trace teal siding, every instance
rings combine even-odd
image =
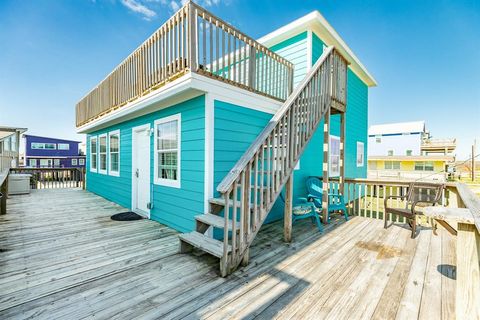
[[[153,208],[151,212],[151,219],[158,221],[184,233],[194,229],[194,216],[204,212],[204,173],[205,119],[205,100],[203,95],[165,109],[89,134],[88,141],[90,136],[100,134],[114,130],[120,129],[121,140],[120,159],[120,176],[116,177],[90,172],[89,156],[87,156],[87,189],[127,208],[131,208],[132,142],[132,128],[141,125],[149,123],[153,129],[154,121],[180,112],[182,117],[181,132],[181,188],[167,187],[153,184],[154,166],[154,146],[153,135],[151,141],[151,152],[150,156],[151,166],[152,198]],[[87,142],[87,154],[91,151]]]
[[[288,60],[294,64],[294,86],[296,86],[305,76],[307,72],[307,33],[306,31],[273,46],[270,49]]]
[[[266,125],[273,115],[220,101],[215,100],[214,105],[214,190],[251,144]]]
[[[323,41],[313,32],[312,33],[312,66],[316,62],[323,52],[324,47],[325,45]]]

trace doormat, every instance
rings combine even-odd
[[[143,217],[133,212],[129,211],[130,212],[124,212],[112,215],[111,218],[112,220],[117,221],[130,221],[139,220],[143,219]]]

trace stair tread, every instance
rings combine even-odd
[[[181,240],[186,242],[210,254],[219,258],[223,257],[223,248],[224,242],[209,237],[196,231],[193,231],[189,233],[180,234],[179,236]],[[231,246],[229,244],[228,248],[228,252],[232,251],[231,250]]]
[[[204,223],[212,226],[218,228],[224,228],[224,218],[213,214],[207,213],[208,214],[204,214],[195,216],[195,219]],[[232,221],[230,218],[229,223],[229,230],[232,230]],[[237,221],[236,225],[236,229],[239,229],[239,224]]]
[[[210,198],[209,201],[211,204],[222,205],[220,206],[225,206],[225,200],[222,198]],[[239,206],[240,208],[241,202],[237,200],[236,204],[238,208]],[[229,206],[233,206],[233,200],[230,200],[229,202]],[[251,206],[253,206],[253,203],[250,203]]]

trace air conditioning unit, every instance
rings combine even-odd
[[[8,194],[10,195],[25,194],[29,194],[30,192],[30,181],[31,175],[29,174],[10,174],[8,177]]]

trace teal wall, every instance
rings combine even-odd
[[[270,49],[288,60],[294,64],[294,87],[303,79],[307,71],[307,58],[306,54],[307,50],[307,30],[295,36],[273,46]]]
[[[214,181],[213,185],[215,190],[217,186],[227,174],[263,129],[271,118],[272,114],[266,113],[220,101],[215,100],[214,105]],[[218,195],[216,192],[213,194]]]
[[[150,160],[151,164],[152,198],[154,207],[151,211],[151,219],[158,221],[180,231],[186,232],[194,229],[194,216],[204,212],[204,174],[205,120],[205,99],[203,95],[168,108],[88,134],[87,142],[90,136],[100,134],[114,130],[120,129],[120,173],[119,177],[90,172],[90,158],[87,156],[87,189],[90,191],[128,208],[131,208],[132,142],[132,128],[141,125],[149,123],[153,129],[154,121],[174,114],[181,113],[181,188],[167,187],[153,184],[154,167],[154,143],[152,135]],[[87,154],[90,154],[90,145],[87,143]]]

